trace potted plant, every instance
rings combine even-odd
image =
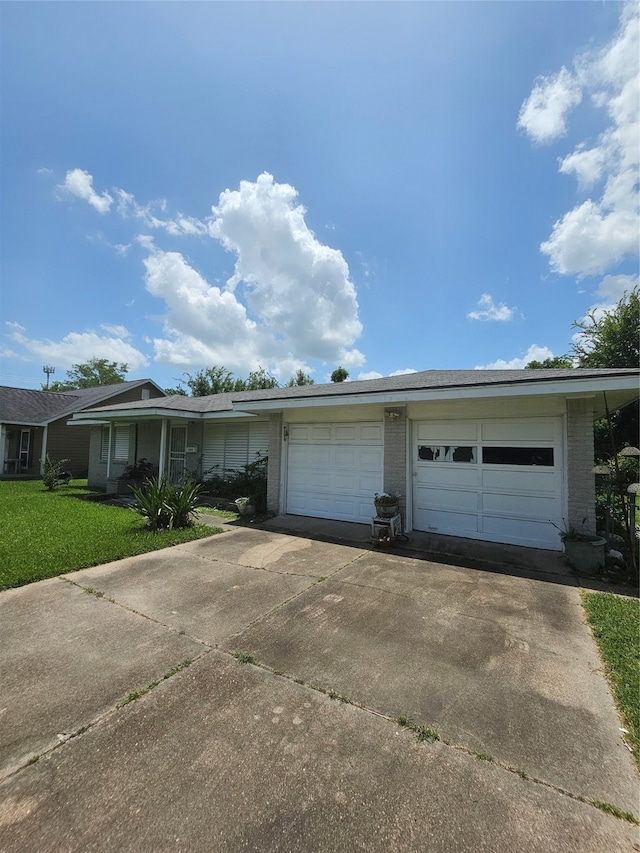
[[[242,516],[249,516],[255,514],[255,506],[251,502],[251,498],[247,497],[241,497],[234,500],[239,513]]]
[[[399,507],[400,495],[395,493],[381,492],[383,493],[375,493],[374,500],[376,516],[382,518],[391,518],[398,513]]]
[[[572,525],[566,525],[561,528],[551,522],[558,530],[564,548],[564,552],[570,565],[577,570],[587,572],[594,572],[605,565],[605,553],[606,539],[600,536],[576,530]],[[583,527],[586,522],[586,517],[583,521]]]

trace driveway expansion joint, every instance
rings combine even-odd
[[[69,584],[98,599],[114,605],[125,611],[162,627],[172,634],[185,637],[203,646],[209,651],[216,647],[215,645],[200,638],[192,635],[181,629],[176,628],[115,599],[90,586],[85,586],[64,576],[59,576],[59,578]]]

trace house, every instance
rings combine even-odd
[[[639,370],[560,370],[429,371],[372,380],[270,389],[192,398],[175,396],[96,408],[75,414],[72,423],[92,425],[89,483],[111,488],[124,463],[145,456],[174,481],[189,472],[198,476],[235,470],[262,454],[268,454],[268,508],[277,513],[369,523],[373,512],[373,494],[382,490],[400,492],[404,528],[560,551],[561,545],[555,526],[565,522],[592,531],[595,526],[593,422],[608,410],[614,411],[637,399]]]
[[[0,477],[40,477],[46,456],[57,459],[70,459],[64,466],[76,477],[87,477],[91,427],[70,429],[67,424],[73,413],[109,403],[118,405],[165,396],[165,392],[150,378],[64,392],[53,392],[0,386]]]

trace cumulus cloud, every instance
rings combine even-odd
[[[364,356],[351,346],[361,331],[355,289],[349,278],[349,269],[340,252],[320,243],[305,224],[303,207],[294,203],[298,193],[289,185],[276,183],[270,175],[263,174],[255,183],[243,181],[237,191],[227,190],[221,194],[209,225],[210,234],[236,255],[235,272],[223,288],[208,282],[180,253],[158,250],[148,236],[139,240],[150,252],[145,262],[147,291],[165,301],[164,337],[153,340],[157,359],[177,365],[223,364],[233,372],[243,372],[263,365],[282,378],[299,369],[308,369],[307,360],[314,358],[350,368],[364,363]]]
[[[102,327],[105,334],[101,334],[93,330],[82,332],[71,332],[59,341],[33,339],[28,337],[25,329],[16,325],[11,336],[14,342],[18,343],[31,357],[47,361],[64,368],[70,367],[74,364],[83,363],[92,358],[96,357],[127,364],[130,371],[136,372],[149,364],[148,358],[127,341],[131,334],[122,326],[111,327],[107,326]]]
[[[480,310],[470,312],[466,315],[468,319],[484,321],[509,321],[513,319],[517,310],[516,308],[510,308],[503,303],[496,305],[491,295],[485,293],[481,295],[478,304]]]
[[[63,184],[58,185],[58,189],[64,191],[87,201],[95,210],[101,214],[108,213],[113,202],[113,197],[106,191],[99,195],[93,188],[93,176],[84,170],[77,168],[71,170],[66,173],[65,180]]]
[[[528,349],[524,356],[514,358],[508,361],[507,360],[499,359],[494,362],[483,365],[478,365],[473,369],[480,370],[503,369],[522,369],[530,362],[534,360],[543,361],[548,358],[553,358],[554,354],[548,347],[532,344]]]
[[[578,79],[563,66],[558,73],[538,78],[530,95],[522,105],[518,119],[518,126],[522,129],[537,143],[548,143],[566,134],[567,130],[566,121],[567,114],[582,101],[582,90]]]
[[[210,232],[229,251],[236,255],[234,275],[227,281],[227,288],[234,293],[240,284],[247,307],[271,336],[277,335],[292,353],[304,353],[305,357],[340,363],[347,367],[361,365],[365,359],[358,351],[350,348],[362,331],[355,288],[349,277],[349,268],[341,252],[319,242],[305,222],[305,208],[296,203],[297,192],[291,185],[276,183],[271,175],[264,173],[254,182],[242,181],[238,190],[225,190],[214,207]]]
[[[417,372],[417,370],[410,368],[405,368],[403,369],[399,369],[390,373],[389,376],[395,376],[411,374]]]
[[[605,125],[593,144],[582,141],[558,162],[560,173],[575,176],[581,190],[593,190],[593,194],[555,221],[550,237],[540,245],[541,251],[548,256],[551,269],[559,274],[583,276],[600,274],[613,269],[626,258],[637,255],[639,246],[638,169],[640,165],[640,63],[640,8],[635,2],[623,6],[619,28],[612,40],[600,50],[587,52],[575,59],[575,76],[563,69],[549,84],[563,80],[569,88],[578,82],[583,92],[589,94],[592,107],[604,114]],[[538,83],[522,110],[519,123],[535,142],[555,140],[561,133],[544,132],[544,123],[523,118],[525,107],[543,83]]]

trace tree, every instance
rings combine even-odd
[[[588,313],[584,320],[574,322],[573,327],[582,330],[572,347],[579,366],[583,368],[638,368],[640,356],[640,287],[635,286],[630,293],[625,293],[614,309],[599,316],[593,311]],[[597,421],[594,426],[594,439],[596,459],[600,461],[606,460],[626,446],[638,446],[639,424],[639,406],[637,401],[611,414],[609,421],[605,419]]]
[[[213,366],[199,371],[194,375],[185,372],[186,379],[185,383],[188,387],[193,397],[206,396],[223,393],[228,393],[236,391],[244,390],[244,380],[234,380],[232,374],[222,366]]]
[[[287,384],[287,387],[302,386],[307,385],[311,385],[315,384],[314,380],[309,375],[304,373],[303,369],[298,369],[295,375],[290,378]]]
[[[48,390],[60,392],[92,387],[109,385],[124,382],[128,369],[128,365],[94,357],[84,363],[72,365],[72,369],[66,372],[68,379],[64,381],[55,381],[50,385]],[[47,390],[46,386],[42,384],[42,390]]]
[[[279,384],[276,378],[272,376],[263,368],[259,368],[258,370],[250,372],[248,378],[244,382],[244,390],[259,390],[279,387]]]
[[[625,293],[614,309],[599,316],[592,310],[583,320],[574,322],[573,327],[579,329],[580,333],[574,341],[573,352],[577,359],[579,368],[637,368],[640,362],[640,287],[636,286],[630,293]]]
[[[332,372],[331,377],[331,381],[335,383],[339,383],[345,381],[349,376],[349,372],[343,367],[340,366]]]
[[[566,369],[573,368],[573,363],[569,357],[564,355],[562,356],[556,356],[547,358],[542,361],[533,360],[525,365],[525,369]]]
[[[182,396],[188,396],[184,388],[180,386],[174,388],[168,387],[163,389],[165,393],[169,396],[173,396],[177,395]]]

